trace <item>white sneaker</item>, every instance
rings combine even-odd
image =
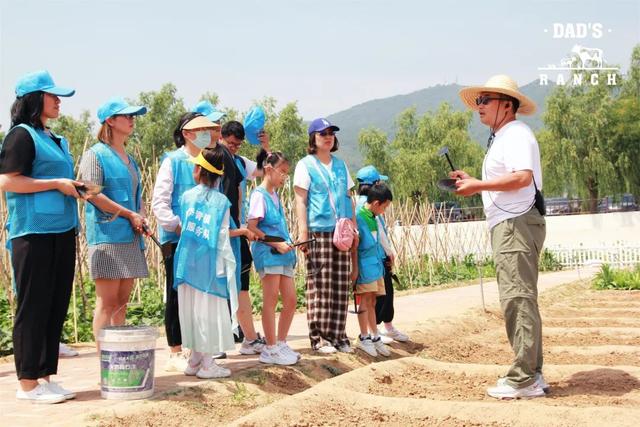
[[[399,342],[407,342],[410,338],[405,334],[395,328],[395,327],[388,331],[385,327],[380,330],[380,334],[386,337]]]
[[[394,342],[394,341],[392,338],[388,337],[381,332],[383,331],[379,331],[380,335],[379,334],[381,341],[385,344],[390,344]]]
[[[261,339],[259,333],[258,336],[255,340],[247,341],[245,337],[242,343],[239,352],[244,355],[251,355],[260,354],[263,350],[265,346]]]
[[[75,357],[79,355],[79,352],[71,348],[65,344],[63,343],[59,343],[59,356],[64,358],[69,357]]]
[[[298,358],[294,355],[290,353],[283,350],[281,346],[276,345],[270,348],[266,345],[261,353],[259,359],[261,363],[269,364],[286,365],[292,365],[298,363]]]
[[[75,398],[76,397],[76,393],[62,387],[59,383],[51,381],[49,382],[44,381],[42,384],[47,387],[50,391],[54,393],[63,395],[67,401]]]
[[[378,354],[370,336],[369,336],[362,338],[359,335],[357,343],[357,348],[363,351],[369,355],[373,357],[377,357],[379,355]]]
[[[202,363],[202,357],[201,355],[199,359],[195,357],[193,351],[192,354],[187,363],[187,365],[185,369],[184,370],[184,374],[188,376],[192,376],[196,375],[199,371]]]
[[[536,382],[526,387],[520,388],[515,388],[505,383],[494,387],[487,388],[487,394],[492,397],[500,399],[507,399],[530,398],[540,397],[546,395],[536,380]]]
[[[337,350],[334,346],[327,344],[325,344],[315,349],[316,352],[323,354],[330,354],[335,353],[338,351]]]
[[[188,354],[184,351],[179,352],[171,352],[169,357],[163,369],[167,372],[183,372],[187,369],[188,365]]]
[[[348,343],[340,345],[337,349],[338,351],[344,353],[353,353],[353,349],[351,347]]]
[[[378,339],[372,339],[375,348],[377,353],[385,357],[390,357],[391,353],[390,349],[383,343],[380,337],[376,338]]]
[[[38,384],[33,390],[26,392],[20,389],[17,390],[16,395],[17,400],[27,400],[33,403],[44,404],[52,404],[64,402],[66,399],[64,395],[51,391],[46,385],[42,384]]]
[[[549,393],[550,389],[549,385],[545,380],[542,373],[536,372],[535,376],[535,380],[537,381],[539,385],[545,393]],[[497,380],[497,385],[499,386],[506,385],[506,377],[502,377]]]
[[[299,361],[301,359],[301,355],[300,353],[295,351],[290,347],[286,341],[278,341],[276,345],[280,347],[281,351],[283,351],[287,353],[294,355]]]
[[[212,360],[212,364],[207,367],[202,366],[197,372],[196,375],[199,378],[204,379],[223,378],[231,376],[231,371],[228,369],[223,367],[216,364],[214,360]]]

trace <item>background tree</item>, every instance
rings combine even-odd
[[[69,143],[70,152],[78,163],[84,149],[88,148],[97,141],[95,123],[91,118],[89,111],[84,110],[77,119],[69,115],[61,115],[56,119],[50,122],[49,125],[54,133],[64,136]]]

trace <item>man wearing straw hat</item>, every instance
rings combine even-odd
[[[468,196],[481,192],[485,214],[490,230],[492,248],[497,276],[501,307],[504,315],[507,335],[515,355],[514,362],[504,377],[499,379],[495,387],[490,387],[487,391],[490,396],[501,399],[529,398],[543,396],[548,387],[542,375],[542,344],[541,321],[537,300],[538,261],[546,233],[543,204],[541,195],[542,177],[538,144],[532,131],[527,125],[516,118],[516,114],[530,115],[536,111],[535,103],[520,92],[515,81],[504,75],[491,77],[484,86],[465,88],[459,92],[463,102],[472,109],[478,112],[482,123],[490,128],[490,135],[482,169],[482,181],[470,176],[464,171],[451,172],[451,178],[458,178],[456,194]]]

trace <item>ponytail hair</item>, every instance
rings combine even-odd
[[[277,166],[281,163],[284,162],[288,163],[288,159],[284,155],[282,152],[268,152],[262,148],[256,158],[258,170],[262,170],[268,165],[269,165],[275,168]]]

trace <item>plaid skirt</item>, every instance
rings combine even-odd
[[[337,249],[333,244],[333,232],[315,232],[311,235],[317,240],[309,245],[309,251],[306,257],[306,267],[307,271],[306,288],[307,316],[311,345],[313,349],[317,349],[321,344],[321,339],[337,347],[350,343],[346,333],[346,322],[350,292],[352,288],[350,281],[351,261],[350,252],[344,252]]]

